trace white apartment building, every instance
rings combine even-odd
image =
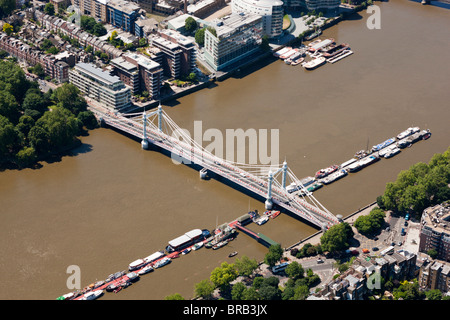
[[[287,8],[297,10],[302,10],[302,8],[306,9],[306,11],[311,11],[316,10],[314,11],[319,12],[321,10],[326,9],[330,11],[337,10],[341,2],[340,0],[284,0],[284,6]]]
[[[267,35],[270,39],[271,38],[278,36],[282,34],[283,18],[283,2],[278,0],[232,0],[231,2],[232,12],[237,14],[242,12],[256,14],[262,16],[262,21],[263,35]]]
[[[243,13],[237,14],[231,14],[216,21],[215,26],[211,25],[215,30],[216,35],[210,32],[207,28],[205,32],[204,56],[207,63],[217,71],[222,70],[228,66],[239,61],[253,53],[259,50],[259,43],[262,24],[262,20],[260,15]]]
[[[69,71],[69,81],[77,87],[85,95],[108,107],[119,111],[130,106],[131,96],[131,91],[117,76],[113,76],[108,72],[96,67],[92,64],[84,63],[77,63],[73,69]]]

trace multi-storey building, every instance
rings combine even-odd
[[[450,264],[443,261],[436,260],[429,263],[425,264],[421,267],[418,280],[419,285],[421,289],[425,290],[429,290],[438,289],[443,292],[450,292]]]
[[[118,76],[124,83],[132,89],[133,93],[137,93],[143,91],[147,91],[154,100],[159,99],[163,73],[162,67],[158,63],[143,55],[129,52],[118,58],[111,60],[111,64],[114,69],[114,74]]]
[[[134,3],[126,0],[72,0],[73,5],[79,8],[81,15],[85,15],[93,17],[98,21],[111,24],[115,27],[134,34],[134,28],[135,22],[139,14],[140,9],[141,8]]]
[[[341,2],[340,0],[284,0],[284,7],[288,9],[295,10],[301,10],[302,8],[308,10],[306,11],[311,11],[315,10],[317,12],[324,9],[328,11],[334,11],[338,9]]]
[[[128,1],[122,0],[109,0],[106,10],[107,10],[106,16],[107,20],[105,21],[118,28],[130,33],[134,33],[135,22],[139,14],[140,7],[133,3]]]
[[[120,111],[127,108],[131,105],[131,91],[117,76],[113,76],[108,72],[96,67],[92,64],[84,63],[77,63],[73,69],[69,71],[69,81],[75,85],[85,95],[93,99],[109,108]]]
[[[204,56],[207,63],[217,71],[222,70],[231,65],[240,61],[251,54],[259,50],[258,41],[260,38],[262,24],[260,15],[243,13],[237,14],[233,13],[217,21],[214,27],[215,33],[206,28],[205,35]]]
[[[420,236],[419,251],[426,253],[433,248],[437,253],[437,259],[448,261],[450,261],[450,201],[442,204],[427,208],[424,211],[421,218],[421,225]]]
[[[278,0],[231,0],[232,13],[249,13],[256,14],[262,16],[262,34],[266,35],[270,38],[276,37],[282,34],[283,18],[283,2]]]
[[[173,30],[161,30],[158,35],[152,35],[149,39],[149,43],[153,46],[159,49],[161,53],[156,61],[162,65],[165,75],[169,77],[180,78],[186,76],[193,71],[196,65],[196,54],[195,45],[193,41]]]

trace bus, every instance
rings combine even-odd
[[[273,267],[272,268],[272,272],[275,273],[280,272],[286,269],[286,267],[290,264],[287,262],[283,262],[285,263],[282,263]]]
[[[389,255],[393,253],[394,251],[394,246],[390,246],[388,247],[382,251],[381,252],[380,254],[383,256],[387,254],[389,254]]]

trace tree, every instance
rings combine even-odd
[[[45,112],[47,109],[47,105],[48,103],[42,94],[39,90],[31,89],[29,90],[28,90],[22,103],[22,109],[25,110],[30,109],[39,111],[41,113]]]
[[[80,96],[80,92],[78,88],[74,85],[70,83],[64,83],[63,85],[55,90],[52,96],[53,100],[60,106],[70,110],[74,115],[78,116],[79,112],[87,110],[87,105],[85,100]]]
[[[13,124],[4,116],[0,115],[0,155],[2,160],[7,156],[14,153],[15,150],[19,144],[19,137],[18,132],[15,128]]]
[[[281,298],[281,292],[278,287],[268,286],[267,285],[262,287],[258,290],[258,293],[264,301],[265,300],[280,300]]]
[[[433,249],[431,249],[427,251],[427,253],[432,259],[436,259],[438,257],[438,253],[437,250]]]
[[[196,73],[193,72],[191,73],[187,76],[187,80],[192,82],[196,82],[198,81]]]
[[[293,261],[286,267],[285,272],[291,279],[295,280],[299,278],[303,278],[304,276],[304,270],[302,266],[297,261]]]
[[[93,129],[99,126],[96,118],[94,114],[90,111],[89,110],[87,111],[81,111],[78,115],[77,117],[87,129]]]
[[[320,240],[322,248],[325,251],[333,252],[341,250],[344,250],[349,247],[348,241],[354,235],[350,225],[345,222],[338,224],[331,227],[323,234]]]
[[[379,208],[375,208],[371,210],[371,212],[366,216],[359,216],[356,220],[354,224],[355,227],[360,233],[367,234],[373,233],[379,230],[383,227],[385,214],[384,215],[384,211]]]
[[[73,142],[75,137],[78,132],[78,124],[77,120],[73,114],[67,109],[60,107],[54,106],[51,111],[46,111],[42,117],[36,122],[36,126],[40,126],[47,132],[50,145],[54,148],[58,148],[69,145]]]
[[[92,32],[95,36],[100,37],[107,34],[107,30],[106,29],[102,23],[96,23],[93,28],[92,31]]]
[[[195,33],[195,37],[194,35],[195,40],[199,46],[203,46],[204,45],[205,31],[206,29],[204,28],[200,28],[202,29],[198,29]]]
[[[20,116],[19,109],[19,105],[17,102],[15,97],[10,93],[6,91],[0,91],[0,115],[4,116],[14,123],[16,123],[18,120]]]
[[[247,289],[245,285],[241,282],[238,282],[232,286],[231,295],[232,300],[243,300]]]
[[[42,79],[45,75],[45,72],[41,64],[37,63],[33,68],[33,71],[32,72],[38,76],[38,77]]]
[[[29,132],[34,125],[35,123],[34,119],[32,117],[25,115],[24,115],[20,117],[19,122],[16,126],[16,129],[19,131],[26,137],[28,136]]]
[[[236,268],[235,270],[234,264],[228,264],[227,262],[223,262],[220,267],[215,268],[211,273],[210,279],[213,284],[217,287],[221,287],[219,288],[223,291],[225,291],[230,288],[228,287],[230,286],[230,282],[236,279],[238,274]]]
[[[49,15],[52,16],[55,14],[55,9],[53,4],[51,3],[47,3],[44,8],[44,12]]]
[[[209,299],[211,298],[215,288],[214,284],[211,281],[207,279],[201,281],[195,285],[195,295],[198,296],[199,296],[205,299]]]
[[[258,264],[256,260],[255,259],[251,259],[246,256],[242,256],[244,257],[236,259],[235,265],[236,269],[237,270],[239,275],[249,277],[253,272],[255,270],[258,268]]]
[[[197,23],[194,18],[190,17],[188,17],[185,21],[185,30],[189,33],[193,33],[198,27]]]
[[[434,289],[425,292],[425,297],[426,295],[427,300],[441,300],[443,296],[442,292],[438,289]]]
[[[30,129],[28,136],[28,140],[30,144],[35,150],[37,154],[42,154],[47,151],[50,147],[49,138],[49,136],[46,130],[40,126],[35,126]]]
[[[165,297],[165,300],[186,300],[178,293],[176,293]]]
[[[30,82],[26,78],[24,72],[19,65],[13,62],[9,61],[0,61],[0,89],[8,92],[14,96],[17,101],[22,101],[23,97],[30,86]]]
[[[304,285],[299,285],[301,286],[296,286],[294,290],[294,295],[292,298],[292,300],[306,300],[306,299],[309,295],[309,290],[308,286]]]
[[[16,156],[17,162],[17,164],[21,167],[26,167],[32,164],[36,161],[37,157],[34,148],[30,147],[25,147],[19,151]]]
[[[15,8],[16,4],[15,0],[0,0],[0,17],[5,17],[9,15]]]
[[[14,31],[13,26],[8,23],[4,23],[3,26],[3,30],[9,37]]]
[[[271,245],[269,248],[269,252],[265,255],[264,262],[270,266],[271,267],[272,267],[281,259],[283,252],[283,251],[280,245],[278,244],[276,245]]]

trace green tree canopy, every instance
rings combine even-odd
[[[78,131],[78,123],[74,115],[67,109],[60,107],[53,106],[51,111],[46,111],[42,117],[36,122],[36,126],[40,126],[47,132],[50,145],[54,148],[59,148],[72,143]]]
[[[304,276],[304,270],[301,264],[300,264],[296,261],[292,261],[287,267],[285,270],[285,273],[292,279],[294,280],[305,277]]]
[[[198,27],[198,25],[194,18],[190,17],[188,17],[185,21],[185,30],[190,33],[194,32]]]
[[[349,247],[348,241],[354,235],[353,231],[348,223],[344,222],[339,224],[338,224],[331,227],[323,234],[320,240],[323,251],[334,252],[344,250]]]
[[[207,279],[201,281],[195,285],[195,295],[198,296],[199,296],[205,299],[210,299],[215,289],[215,287],[213,283],[209,280]]]
[[[52,16],[55,14],[55,9],[53,4],[51,3],[47,3],[44,8],[44,12],[49,15]]]
[[[16,4],[15,0],[0,0],[0,17],[5,17],[9,15],[15,8]]]
[[[281,259],[283,252],[283,250],[279,244],[275,245],[271,245],[269,248],[269,252],[265,255],[264,262],[270,266],[271,267],[272,267]]]
[[[195,40],[199,46],[203,46],[204,45],[205,31],[206,29],[204,28],[200,28],[202,29],[198,29],[195,33],[195,37],[194,35]]]
[[[234,264],[228,264],[227,262],[223,262],[220,267],[215,268],[211,273],[210,279],[213,284],[217,287],[221,287],[219,288],[223,291],[225,291],[230,288],[228,287],[230,286],[230,282],[236,279],[238,275],[237,271],[234,266]]]
[[[367,215],[363,216],[359,216],[356,220],[354,224],[355,228],[361,233],[366,234],[370,234],[378,231],[382,228],[384,224],[384,220],[385,216],[384,211],[379,208],[375,208]]]
[[[258,263],[255,259],[251,259],[245,255],[240,258],[236,259],[235,266],[236,270],[237,270],[239,275],[249,277],[253,272],[255,270],[258,268]]]
[[[413,213],[420,215],[426,207],[440,203],[450,198],[450,191],[448,185],[450,182],[450,147],[442,154],[435,154],[428,164],[420,162],[413,165],[407,170],[400,171],[396,181],[387,183],[384,193],[381,197],[380,201],[385,209],[403,213]]]

